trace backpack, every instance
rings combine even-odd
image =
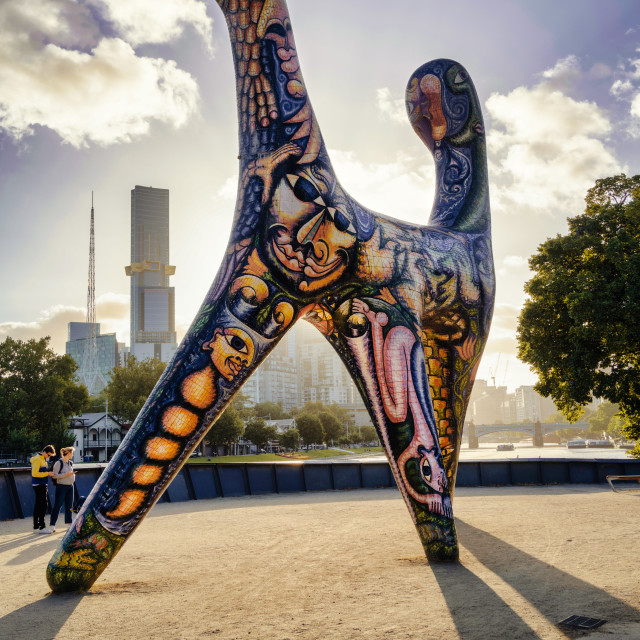
[[[57,474],[61,473],[63,464],[62,458],[60,458],[54,465],[52,469],[52,471],[53,471]],[[57,480],[56,478],[52,478],[53,486],[57,485]],[[56,472],[56,465],[60,464],[58,472],[57,470]]]

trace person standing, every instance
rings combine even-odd
[[[35,533],[49,534],[54,533],[45,527],[45,518],[47,506],[48,490],[48,480],[52,473],[48,471],[48,466],[47,462],[50,457],[55,455],[55,449],[52,445],[48,445],[43,448],[42,452],[33,456],[30,460],[31,466],[32,484],[35,494],[35,502],[33,516],[33,529]]]
[[[73,469],[72,457],[75,450],[72,446],[60,449],[61,457],[54,465],[52,476],[56,482],[55,497],[54,503],[51,512],[50,524],[49,528],[53,534],[56,530],[55,526],[58,517],[59,511],[63,503],[65,507],[65,524],[71,524],[72,518],[73,495],[75,479],[75,472]]]

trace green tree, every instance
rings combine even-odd
[[[328,409],[321,401],[312,402],[308,400],[302,408],[295,408],[293,411],[294,416],[301,415],[299,414],[307,413],[315,415],[318,415],[319,413]]]
[[[285,449],[294,451],[298,449],[300,443],[301,437],[299,431],[295,428],[290,428],[281,434],[279,438],[280,445],[284,447]]]
[[[165,369],[166,364],[157,359],[147,359],[140,361],[134,356],[130,356],[125,366],[116,367],[112,370],[111,379],[106,388],[106,396],[109,402],[109,413],[115,416],[119,420],[130,423],[134,421]]]
[[[316,415],[321,422],[324,434],[324,441],[328,444],[334,441],[338,441],[340,437],[344,432],[344,429],[334,414],[327,411],[321,411]]]
[[[73,433],[68,430],[69,418],[84,411],[88,403],[86,386],[77,384],[75,377],[77,367],[70,355],[59,356],[49,346],[49,336],[38,340],[23,341],[7,338],[0,344],[0,441],[23,456],[49,443],[58,448],[71,445],[74,441]]]
[[[234,407],[229,405],[210,428],[205,437],[213,446],[225,446],[229,449],[243,435],[244,429],[244,423],[238,412]]]
[[[320,443],[324,441],[324,434],[322,424],[317,416],[310,413],[301,413],[296,418],[296,427],[305,445]]]
[[[609,424],[614,416],[619,413],[619,406],[609,402],[602,402],[598,407],[595,413],[589,418],[590,431],[597,433],[607,432],[608,430]]]
[[[378,435],[376,429],[371,425],[365,425],[360,427],[359,431],[360,435],[361,442],[371,442],[378,441]]]
[[[518,335],[520,359],[530,364],[540,378],[535,389],[543,395],[552,397],[556,405],[569,420],[576,420],[583,406],[596,396],[620,405],[620,414],[626,421],[625,432],[632,439],[640,439],[640,275],[640,175],[629,178],[623,174],[598,181],[587,193],[585,214],[568,219],[569,232],[544,241],[529,263],[535,275],[524,287],[529,296],[519,318]],[[636,445],[633,455],[640,456],[640,445]]]
[[[257,446],[259,450],[267,446],[269,442],[277,439],[277,428],[274,426],[267,426],[265,419],[253,417],[246,423],[244,431],[244,438]]]
[[[99,394],[95,395],[89,397],[89,403],[86,410],[87,413],[103,413],[106,411],[106,407],[107,393],[105,387]]]
[[[280,402],[276,403],[269,401],[263,401],[255,404],[252,410],[253,415],[258,418],[266,418],[272,420],[278,420],[290,417],[283,409]]]

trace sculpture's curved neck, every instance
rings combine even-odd
[[[461,65],[450,60],[436,60],[422,66],[412,76],[407,87],[406,100],[408,115],[413,128],[434,156],[436,167],[436,194],[429,224],[471,233],[488,233],[490,226],[485,131],[479,102],[474,88],[465,69]]]
[[[269,153],[287,141],[300,149],[299,162],[308,163],[316,158],[323,148],[322,138],[311,107],[300,69],[287,6],[283,0],[217,0],[224,13],[229,31],[236,73],[236,83],[239,123],[240,155],[241,163],[245,165]]]

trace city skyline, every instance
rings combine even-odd
[[[172,198],[172,262],[179,267],[174,278],[178,341],[198,309],[222,257],[232,219],[237,179],[237,144],[233,73],[223,19],[214,3],[168,1],[161,15],[143,0],[120,6],[111,0],[83,5],[55,0],[39,0],[39,11],[27,13],[20,2],[9,0],[0,7],[0,17],[8,28],[0,48],[9,62],[0,73],[0,143],[3,149],[0,179],[0,270],[5,298],[0,315],[0,335],[26,339],[51,334],[53,347],[63,354],[67,323],[86,318],[86,233],[91,189],[95,191],[97,321],[120,340],[129,335],[129,282],[121,267],[129,262],[129,193],[134,184],[168,188]],[[636,148],[640,129],[640,19],[632,1],[614,0],[606,4],[571,0],[562,4],[489,1],[478,14],[477,3],[459,2],[457,11],[475,19],[457,22],[461,31],[452,42],[430,7],[403,0],[391,7],[379,2],[354,1],[345,6],[329,0],[319,8],[299,0],[289,0],[304,76],[337,172],[348,192],[372,209],[412,222],[426,222],[433,193],[433,165],[404,115],[404,86],[412,71],[430,58],[451,57],[466,65],[475,80],[486,117],[498,291],[494,323],[478,377],[514,388],[536,380],[515,357],[515,326],[528,274],[527,259],[547,237],[566,231],[566,217],[582,213],[584,194],[597,178],[640,171]],[[580,12],[581,29],[575,29],[575,14]],[[330,31],[334,50],[325,46]]]

